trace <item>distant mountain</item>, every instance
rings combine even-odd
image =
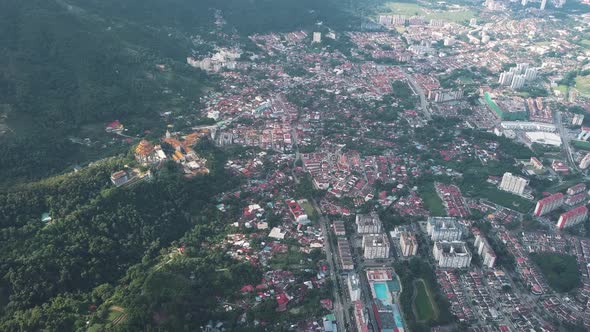
[[[125,148],[120,146],[103,147],[103,142],[89,148],[70,143],[68,137],[96,139],[105,123],[118,119],[137,132],[165,125],[158,122],[158,112],[170,110],[188,110],[195,105],[201,90],[208,82],[207,76],[186,66],[184,58],[195,48],[189,36],[198,35],[210,41],[217,37],[209,33],[214,27],[215,13],[218,9],[228,23],[224,29],[237,32],[243,36],[257,32],[282,31],[311,26],[318,21],[330,22],[335,26],[347,26],[351,21],[348,15],[332,4],[331,0],[134,0],[0,0],[0,142],[0,183],[41,177],[61,171],[69,166],[116,152]],[[167,71],[162,73],[155,64],[166,64]]]

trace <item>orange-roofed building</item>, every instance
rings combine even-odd
[[[165,142],[169,144],[175,149],[177,149],[181,147],[182,145],[182,143],[177,139],[170,137],[168,137],[164,139],[164,143]]]
[[[146,164],[153,163],[155,160],[155,151],[154,147],[151,143],[146,140],[141,140],[135,150],[135,157],[138,162],[142,164]]]
[[[184,144],[185,148],[188,148],[195,145],[198,141],[200,136],[198,133],[194,133],[187,135],[185,138]]]

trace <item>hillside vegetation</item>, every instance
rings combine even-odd
[[[120,119],[133,135],[141,135],[146,130],[162,129],[165,125],[158,114],[166,111],[193,112],[205,87],[214,87],[212,79],[205,74],[186,65],[185,58],[193,52],[209,52],[213,42],[224,43],[214,31],[236,34],[240,39],[251,33],[288,30],[310,27],[321,21],[340,27],[346,27],[355,22],[337,6],[332,6],[332,1],[256,0],[251,1],[231,0],[131,0],[125,1],[103,0],[30,0],[26,1],[0,1],[0,120],[0,183],[39,178],[60,172],[71,166],[118,152],[117,145],[112,146],[104,136],[104,124]],[[88,138],[99,143],[88,147],[70,142],[69,137]],[[219,28],[214,25],[216,11],[229,23]],[[190,38],[199,35],[201,44],[195,44]],[[164,72],[155,66],[161,64],[167,66]]]

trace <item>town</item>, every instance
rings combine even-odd
[[[213,247],[237,262],[245,262],[263,270],[263,278],[256,283],[245,283],[233,297],[217,299],[228,312],[239,312],[238,325],[264,330],[339,331],[557,331],[590,329],[590,225],[588,221],[590,150],[590,79],[590,14],[571,9],[565,17],[566,1],[487,1],[473,5],[438,2],[389,3],[355,31],[337,31],[319,23],[314,30],[252,35],[247,39],[258,51],[245,52],[243,42],[227,34],[232,46],[218,45],[212,54],[187,54],[187,67],[216,76],[220,86],[203,97],[193,117],[168,113],[163,117],[171,123],[184,123],[183,127],[167,126],[164,136],[131,140],[136,164],[111,174],[112,185],[124,188],[157,175],[162,165],[173,161],[186,178],[210,174],[210,160],[195,147],[202,140],[230,153],[223,167],[240,180],[239,188],[216,195],[217,208],[227,219],[227,235]],[[123,125],[117,121],[106,126],[107,134],[125,140]],[[229,323],[221,320],[203,328],[207,331],[222,331]],[[184,243],[176,249],[179,255],[195,243]],[[193,124],[190,119],[211,119],[210,124]]]

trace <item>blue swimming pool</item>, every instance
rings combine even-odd
[[[374,283],[373,285],[375,292],[377,298],[381,300],[388,300],[389,298],[388,292],[388,288],[386,284],[384,283]]]

